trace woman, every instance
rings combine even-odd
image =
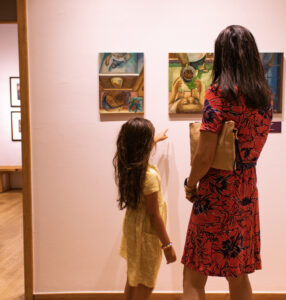
[[[187,183],[186,190],[186,197],[194,203],[188,228],[184,252],[182,259],[184,266],[184,299],[194,300],[205,299],[204,287],[208,276],[219,276],[226,277],[229,283],[230,295],[230,300],[250,300],[252,296],[251,286],[247,274],[261,268],[259,215],[258,208],[258,194],[256,184],[256,163],[267,138],[272,118],[271,93],[267,84],[255,40],[252,34],[244,27],[235,25],[228,27],[220,33],[215,42],[215,53],[213,73],[213,83],[206,93],[199,145]],[[238,146],[236,152],[236,170],[232,172],[210,168],[214,157],[218,135],[224,123],[229,120],[234,120],[238,138]]]

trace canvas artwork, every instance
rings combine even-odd
[[[205,92],[211,83],[212,79],[213,60],[214,58],[212,53],[169,53],[169,114],[188,113],[201,113],[204,104]]]
[[[169,53],[169,114],[194,113],[201,113],[203,108],[205,92],[212,82],[213,57],[213,53]],[[265,72],[265,76],[271,89],[273,96],[274,113],[282,113],[282,85],[283,63],[283,53],[261,53],[260,55]]]
[[[271,90],[273,95],[273,112],[276,113],[281,113],[282,111],[282,95],[283,73],[283,53],[260,53],[260,55],[264,69],[266,79]]]
[[[21,133],[21,112],[19,111],[12,111],[11,114],[11,127],[12,137],[12,141],[20,141],[22,140]]]
[[[10,97],[11,107],[19,107],[21,106],[20,95],[20,78],[18,77],[10,77]]]
[[[99,96],[100,112],[101,114],[120,113],[144,113],[144,53],[99,53]]]

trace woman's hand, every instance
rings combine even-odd
[[[197,197],[197,188],[196,186],[192,187],[185,186],[186,199],[188,200],[192,203],[194,203],[196,201]]]
[[[177,260],[175,251],[173,247],[173,246],[170,247],[165,249],[164,252],[165,257],[167,262],[167,264],[175,262]]]
[[[168,138],[168,136],[166,134],[168,130],[167,128],[166,130],[165,130],[162,132],[161,132],[155,136],[154,141],[156,143],[164,140]]]

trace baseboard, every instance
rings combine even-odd
[[[32,300],[123,300],[123,293],[84,293],[58,294],[35,294]],[[253,300],[286,300],[286,293],[254,293]],[[150,300],[179,300],[183,297],[181,293],[155,293],[151,296]],[[207,293],[206,300],[229,300],[228,294],[224,293]]]

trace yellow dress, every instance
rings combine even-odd
[[[134,287],[141,284],[150,288],[154,288],[162,257],[161,243],[153,227],[152,227],[145,203],[144,196],[158,191],[158,200],[160,213],[166,225],[167,210],[161,187],[161,178],[158,170],[154,165],[149,165],[146,174],[146,176],[143,188],[143,193],[139,201],[136,209],[127,208],[123,224],[123,234],[120,251],[120,255],[127,260],[127,275],[129,285]]]

